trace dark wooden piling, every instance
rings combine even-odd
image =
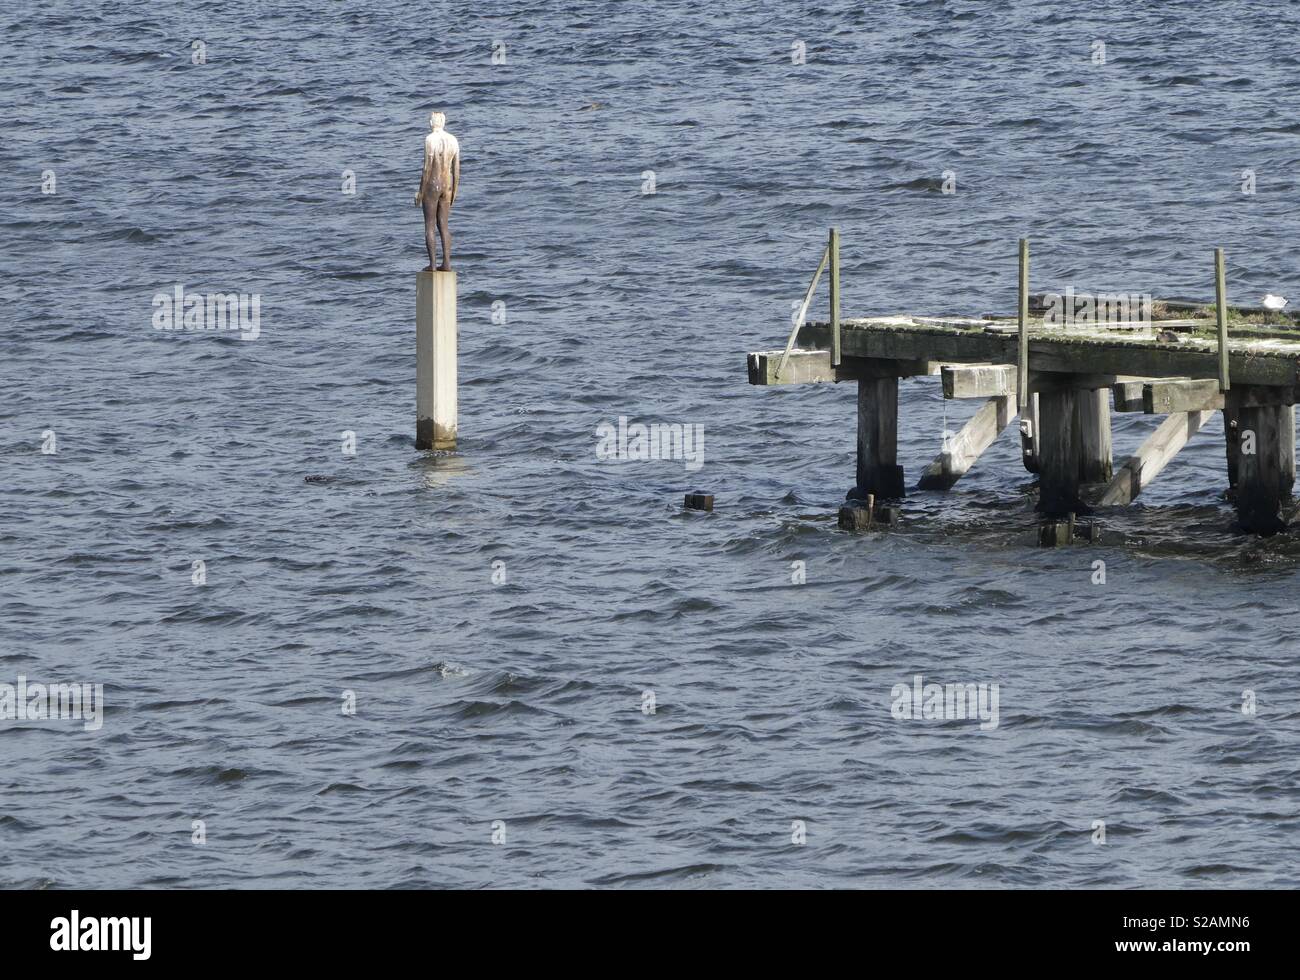
[[[869,493],[878,498],[901,498],[905,494],[903,468],[897,464],[898,377],[863,378],[858,384],[857,455],[857,496],[862,497]]]
[[[684,501],[684,506],[686,509],[710,512],[714,509],[714,496],[711,494],[705,494],[697,491],[685,494]]]
[[[1100,540],[1100,528],[1094,521],[1078,521],[1075,514],[1071,513],[1062,518],[1054,518],[1041,522],[1038,529],[1038,542],[1041,547],[1054,547],[1070,545],[1078,543],[1092,543]]]
[[[1080,481],[1085,484],[1109,483],[1113,475],[1110,406],[1111,395],[1108,389],[1082,389],[1075,392],[1075,439]]]
[[[1039,545],[1043,547],[1054,547],[1070,545],[1074,542],[1075,522],[1073,514],[1067,514],[1064,519],[1052,519],[1040,523],[1038,531]]]
[[[838,526],[842,529],[857,532],[870,530],[873,524],[875,507],[873,494],[867,494],[864,499],[850,498],[840,509],[838,515]]]
[[[1040,392],[1039,399],[1039,511],[1052,516],[1087,511],[1079,496],[1080,468],[1075,431],[1075,405],[1078,394],[1073,388],[1059,387]]]
[[[869,493],[862,497],[853,496],[851,491],[850,497],[840,509],[838,513],[838,526],[842,529],[857,532],[871,530],[881,525],[891,526],[898,525],[902,518],[901,508],[896,505],[876,503],[875,496]]]
[[[1276,404],[1250,404],[1259,393],[1240,386],[1227,392],[1227,401],[1234,406],[1238,424],[1237,479],[1235,501],[1240,526],[1247,531],[1263,534],[1272,534],[1285,529],[1289,520],[1295,476],[1295,431],[1293,406]]]
[[[868,508],[847,503],[839,508],[837,522],[840,529],[855,532],[864,532],[871,529],[871,512]]]

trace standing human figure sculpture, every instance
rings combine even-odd
[[[443,260],[437,271],[451,271],[451,237],[448,225],[450,209],[454,202],[460,183],[460,164],[458,140],[445,129],[445,114],[435,111],[430,116],[430,132],[425,140],[424,164],[419,189],[415,197],[415,203],[422,206],[424,216],[426,245],[429,257],[429,264],[424,271],[433,271],[435,267],[435,230],[441,242]]]

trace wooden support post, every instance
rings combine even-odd
[[[1016,365],[990,365],[952,365],[942,367],[940,371],[944,397],[948,399],[986,398],[1016,394]]]
[[[1022,461],[1027,471],[1033,473],[1039,473],[1040,444],[1039,439],[1039,393],[1034,393],[1029,396],[1028,407],[1021,410],[1020,434],[1021,438]]]
[[[1236,504],[1239,523],[1244,530],[1270,535],[1287,527],[1295,475],[1295,431],[1293,406],[1281,405],[1252,406],[1245,404],[1244,389],[1235,389],[1228,394],[1237,414],[1239,435]]]
[[[1039,545],[1045,547],[1054,547],[1074,544],[1081,541],[1092,543],[1100,540],[1100,527],[1094,522],[1087,521],[1079,522],[1074,514],[1068,514],[1064,520],[1052,519],[1039,524]]]
[[[1039,525],[1039,545],[1045,547],[1055,547],[1073,544],[1075,535],[1075,520],[1073,514],[1069,514],[1065,520],[1051,520],[1043,522]]]
[[[1029,374],[1028,324],[1029,320],[1029,247],[1027,239],[1021,238],[1019,242],[1018,313],[1018,336],[1017,387],[1018,407],[1022,418],[1027,417],[1026,410],[1030,397]]]
[[[1079,497],[1079,466],[1075,428],[1075,405],[1077,392],[1067,388],[1039,392],[1039,497],[1038,510],[1051,516],[1088,511]]]
[[[894,378],[862,379],[858,382],[857,469],[856,495],[860,500],[870,493],[878,499],[899,498],[905,494],[903,468],[897,464],[897,421],[898,379]]]
[[[838,513],[838,526],[842,529],[853,531],[866,531],[871,529],[874,523],[875,505],[873,494],[867,494],[862,502],[854,501],[841,507]]]
[[[1119,468],[1098,501],[1101,506],[1122,505],[1131,502],[1163,469],[1212,415],[1210,410],[1170,414],[1142,444],[1134,455],[1129,457]]]
[[[457,297],[456,272],[433,272],[417,273],[417,397],[416,449],[455,450],[457,441]]]
[[[1226,282],[1224,254],[1222,248],[1215,248],[1216,289],[1216,311],[1218,338],[1219,368],[1219,390],[1226,393],[1230,388],[1229,379],[1229,361],[1227,319]]]
[[[874,495],[866,494],[865,499],[851,499],[839,509],[837,520],[839,528],[852,531],[869,531],[881,525],[897,526],[901,521],[901,508],[895,505],[876,504]]]
[[[1105,389],[1076,390],[1075,403],[1075,428],[1080,481],[1085,484],[1108,483],[1112,477],[1112,451],[1109,391]]]
[[[872,513],[870,508],[853,504],[847,504],[840,507],[837,518],[837,524],[840,529],[858,532],[870,531],[872,524]]]
[[[832,337],[832,366],[838,367],[841,361],[840,304],[840,270],[839,247],[839,231],[834,227],[830,229],[828,246],[830,270],[829,287],[830,322]]]
[[[993,396],[984,404],[951,441],[946,451],[941,451],[923,473],[916,487],[922,490],[946,490],[951,488],[969,469],[1008,424],[1014,413],[1011,396]]]

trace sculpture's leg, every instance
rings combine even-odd
[[[422,203],[422,208],[424,217],[426,246],[429,257],[428,272],[436,269],[435,252],[435,235],[437,220],[437,201],[431,197],[427,190]]]
[[[451,235],[449,229],[450,196],[446,194],[441,194],[438,199],[437,206],[437,224],[442,247],[443,262],[439,269],[441,271],[451,271]],[[432,257],[432,244],[430,244],[431,255]]]

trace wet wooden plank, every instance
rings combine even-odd
[[[749,384],[762,386],[831,383],[858,380],[865,377],[906,377],[938,373],[939,363],[926,360],[914,361],[881,360],[852,357],[846,357],[839,366],[832,366],[832,352],[825,350],[792,350],[779,377],[776,372],[780,367],[784,351],[755,352],[748,355],[747,364]]]
[[[1143,397],[1145,382],[1141,380],[1118,381],[1112,386],[1113,402],[1114,411],[1118,413],[1139,413],[1145,411]]]
[[[949,399],[984,398],[1011,396],[1016,392],[1016,367],[1013,363],[971,366],[946,366],[940,371],[944,397]]]
[[[1224,401],[1218,379],[1178,380],[1165,380],[1143,384],[1143,411],[1149,414],[1169,414],[1177,412],[1210,411],[1223,409]]]
[[[1175,413],[1168,416],[1142,444],[1134,455],[1128,457],[1115,473],[1098,502],[1103,506],[1127,504],[1136,498],[1145,487],[1151,483],[1187,442],[1209,419],[1213,413],[1209,411],[1196,411],[1188,413]]]
[[[946,451],[941,451],[924,471],[916,487],[923,490],[948,490],[968,471],[1008,424],[1015,414],[1013,400],[1010,396],[1004,395],[990,398],[952,439]]]

